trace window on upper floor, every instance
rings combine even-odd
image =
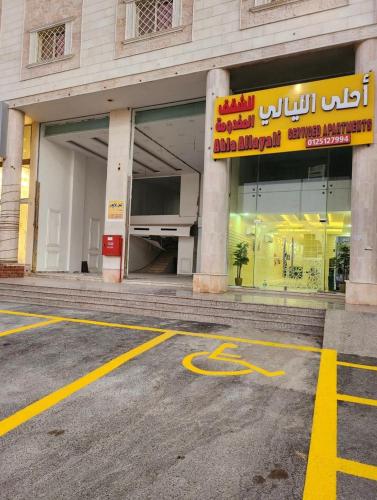
[[[264,6],[271,4],[281,4],[291,0],[254,0],[254,5],[255,7]]]
[[[45,62],[57,59],[65,55],[65,40],[66,28],[65,24],[39,31],[38,34],[38,54],[37,56],[38,62]]]
[[[22,80],[37,78],[68,70],[72,70],[80,67],[82,19],[82,12],[83,0],[24,0],[24,20],[21,77]]]
[[[30,33],[30,53],[29,64],[47,63],[59,60],[71,54],[71,24],[69,22],[34,31]]]
[[[255,4],[253,5],[257,6],[255,7],[260,6],[272,3],[275,1],[273,0],[255,0]]]
[[[126,20],[127,18],[126,29],[126,39],[148,36],[165,32],[181,25],[181,6],[182,0],[129,0],[126,4],[127,11]]]
[[[136,10],[136,35],[141,36],[147,34],[159,32],[173,27],[173,8],[174,0],[140,0],[135,2]]]
[[[116,58],[130,56],[174,46],[192,41],[193,5],[195,0],[117,0],[116,45]]]
[[[289,19],[334,9],[340,7],[344,7],[348,5],[351,0],[240,0],[241,4],[240,29],[246,29],[271,23],[278,22]]]

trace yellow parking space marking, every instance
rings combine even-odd
[[[371,369],[366,365],[360,365],[352,363],[337,362],[337,351],[324,349],[322,353],[317,388],[310,448],[304,492],[304,500],[336,500],[336,494],[337,472],[373,480],[377,480],[377,466],[365,464],[337,457],[337,409],[339,401],[368,405],[377,406],[377,400],[337,393],[337,367],[342,365],[365,369]]]
[[[347,474],[368,479],[377,481],[377,466],[362,463],[346,459],[338,458],[337,461],[337,467],[338,471]]]
[[[308,346],[251,339],[226,335],[175,330],[145,326],[57,316],[6,310],[0,310],[0,314],[44,319],[38,323],[17,328],[0,333],[0,337],[16,333],[63,322],[139,331],[153,332],[159,335],[143,344],[126,352],[65,386],[0,421],[0,436],[4,435],[36,416],[44,412],[133,359],[176,336],[183,336],[221,341],[223,344],[211,351],[196,352],[185,357],[182,363],[185,368],[202,375],[216,376],[245,375],[254,372],[270,377],[285,375],[282,371],[271,372],[263,368],[253,365],[236,354],[224,353],[224,349],[240,347],[236,344],[268,347],[321,354],[315,402],[311,439],[304,492],[304,500],[336,500],[337,472],[348,474],[377,481],[377,466],[357,462],[337,457],[337,406],[339,401],[373,406],[377,406],[377,400],[337,393],[337,367],[341,366],[359,369],[377,371],[377,367],[347,362],[337,361],[337,351]],[[196,366],[193,361],[200,356],[239,365],[239,370],[225,372],[204,370]]]
[[[117,357],[69,384],[48,395],[26,407],[20,410],[14,414],[0,421],[0,436],[3,436],[12,430],[36,416],[47,410],[92,383],[103,377],[131,360],[168,340],[175,335],[171,333],[165,333]]]
[[[286,349],[290,349],[294,350],[321,353],[324,349],[307,346],[293,344],[274,342],[250,339],[216,334],[199,333],[186,331],[167,330],[173,332],[177,335],[181,335],[185,336],[196,337],[221,340],[233,342],[239,342],[254,345]]]
[[[360,397],[353,396],[349,395],[339,394],[337,396],[338,401],[341,401],[350,403],[354,403],[363,405],[376,406],[377,408],[377,400]]]
[[[100,326],[116,328],[121,328],[137,330],[144,331],[149,331],[159,333],[163,333],[167,331],[166,329],[157,328],[137,325],[130,325],[118,323],[105,322],[92,320],[72,318],[68,317],[62,317],[58,316],[29,313],[7,310],[0,310],[0,314],[6,314],[19,316],[32,317],[43,318],[48,319],[52,319],[64,322],[80,323],[85,324],[96,326]]]
[[[18,333],[24,332],[29,330],[43,327],[61,322],[62,321],[57,319],[53,319],[51,320],[45,321],[32,324],[12,329],[6,331],[0,332],[0,337],[3,337]]]
[[[360,369],[375,371],[377,371],[377,366],[367,365],[353,363],[347,362],[338,362],[337,364],[340,366],[342,366]]]
[[[271,372],[241,359],[241,356],[234,354],[224,353],[224,349],[238,348],[239,346],[233,343],[224,343],[214,350],[212,353],[208,351],[204,352],[199,352],[191,354],[185,357],[182,362],[183,366],[188,370],[201,375],[218,377],[219,376],[238,376],[247,375],[255,372],[268,377],[272,377],[284,375],[285,371]],[[220,361],[243,367],[241,370],[227,371],[215,371],[205,370],[198,367],[193,363],[193,360],[199,357],[203,357],[203,356],[210,360]]]
[[[310,448],[307,468],[307,472],[304,491],[304,500],[334,500],[336,497],[336,467],[337,445],[337,367],[336,360],[337,354],[335,350],[324,349],[321,356],[316,395]]]
[[[181,335],[227,341],[234,342],[240,342],[255,345],[280,348],[319,353],[324,349],[308,346],[284,343],[265,341],[215,334],[211,334],[167,329],[151,327],[140,325],[133,325],[98,321],[65,317],[28,313],[23,313],[16,311],[4,310],[0,310],[0,314],[12,314],[20,316],[45,318],[65,322],[78,323],[91,325],[134,330],[139,331],[146,331],[160,333],[171,333],[175,335]]]
[[[19,316],[29,317],[44,318],[51,318],[51,316],[40,314],[32,313],[28,313],[16,311],[8,310],[0,310],[0,314],[10,315]]]

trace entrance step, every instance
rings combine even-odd
[[[261,304],[207,298],[170,296],[115,290],[111,291],[93,287],[89,289],[43,285],[27,285],[2,282],[0,286],[0,300],[73,309],[85,309],[167,319],[185,320],[234,326],[241,325],[246,325],[258,330],[269,330],[310,335],[322,336],[324,328],[325,309],[318,309]]]

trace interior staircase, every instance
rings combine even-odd
[[[149,274],[149,273],[156,274],[168,274],[174,272],[174,262],[177,256],[176,250],[168,250],[166,251],[162,251],[153,262],[148,265],[139,271],[138,272]]]
[[[11,302],[84,310],[90,310],[128,314],[134,316],[193,321],[204,323],[211,323],[234,326],[240,325],[249,327],[253,329],[285,332],[319,336],[323,335],[325,315],[325,309],[317,309],[306,307],[293,307],[244,302],[240,294],[240,301],[232,301],[228,299],[219,297],[215,299],[208,295],[203,296],[189,296],[169,295],[159,290],[137,291],[117,288],[111,291],[92,281],[90,288],[82,285],[78,282],[59,287],[54,281],[50,285],[41,280],[41,284],[32,284],[0,282],[0,301]]]

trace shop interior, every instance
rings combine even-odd
[[[229,227],[229,284],[235,284],[237,267],[233,265],[238,244],[246,243],[248,263],[242,269],[242,285],[277,290],[298,290],[303,292],[324,291],[344,291],[344,284],[349,274],[349,257],[351,226],[351,198],[352,148],[334,148],[314,151],[276,154],[232,160],[231,173],[231,209]]]

